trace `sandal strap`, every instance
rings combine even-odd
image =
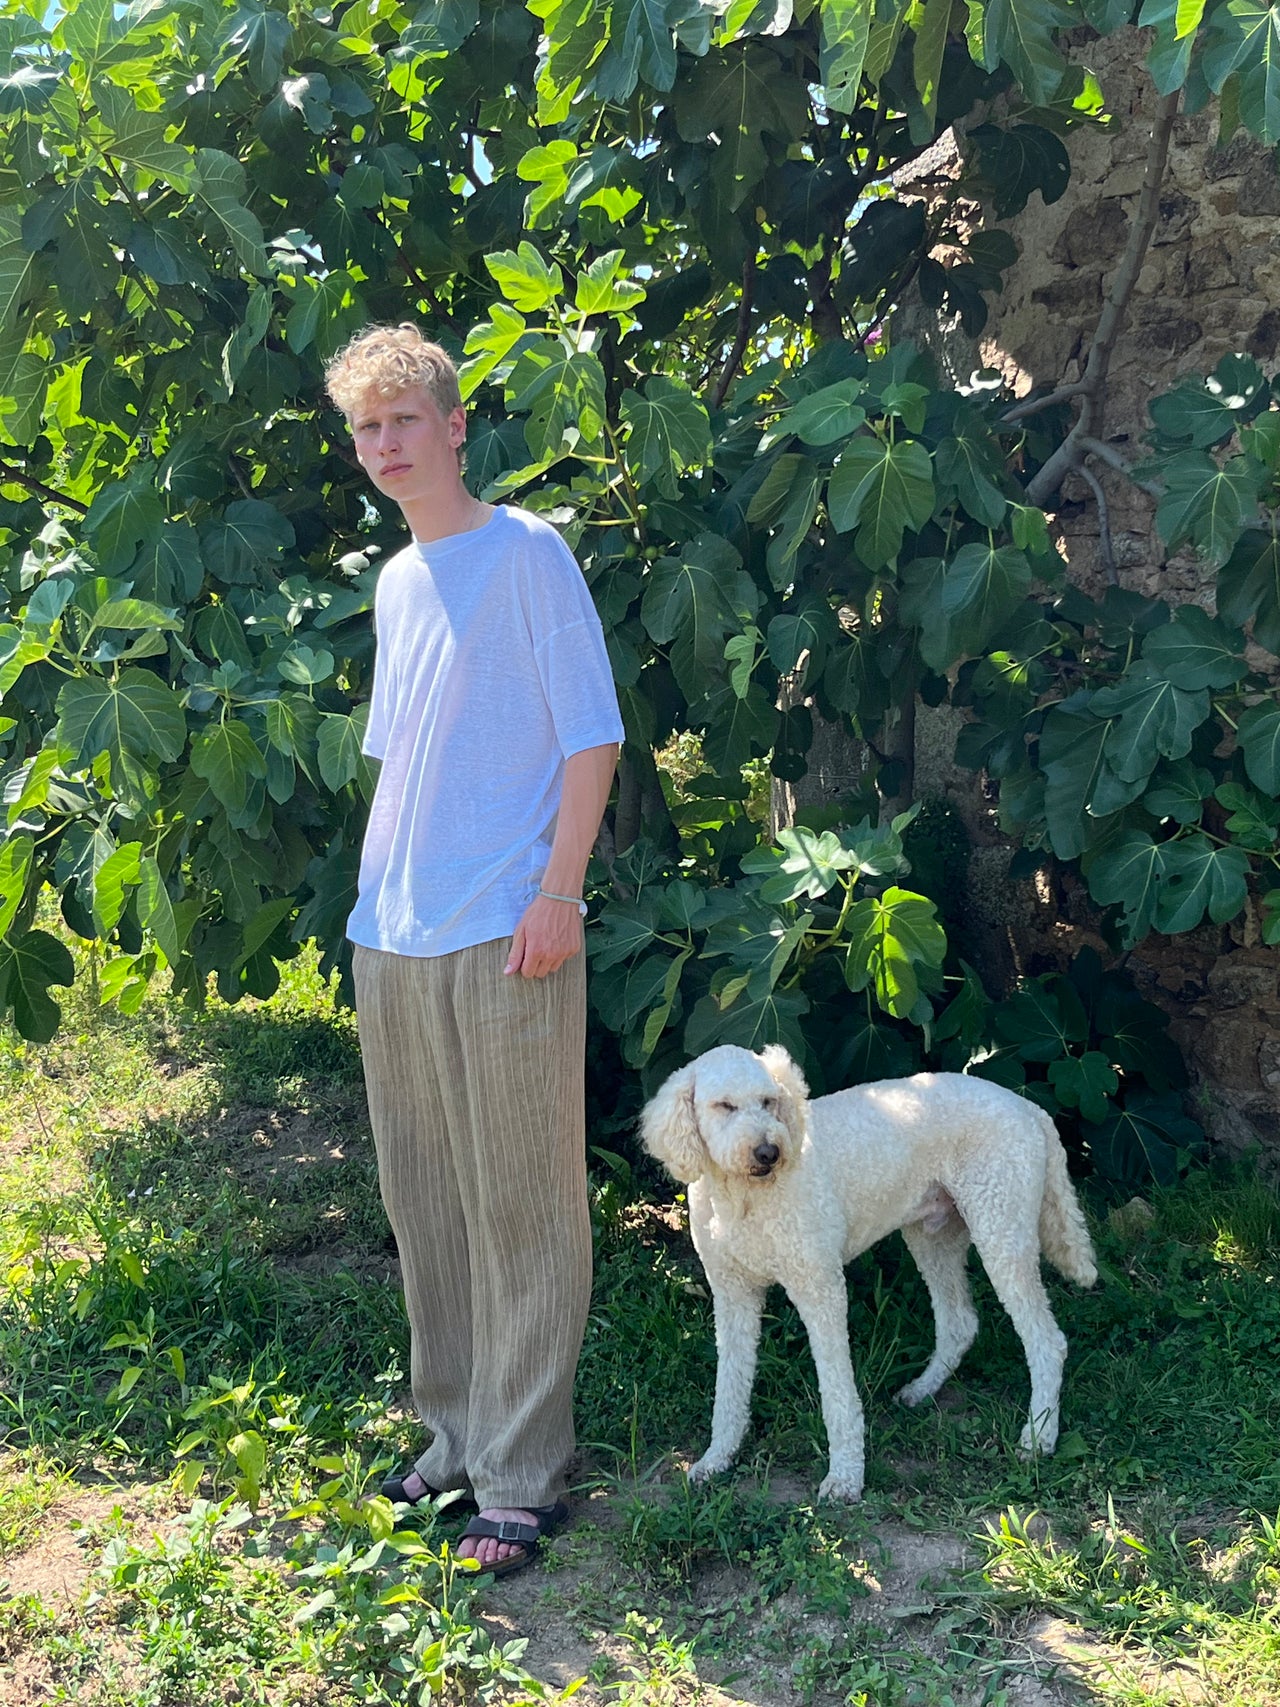
[[[494,1520],[477,1517],[470,1520],[463,1532],[463,1538],[492,1538],[501,1542],[514,1543],[529,1548],[536,1548],[544,1532],[538,1524],[533,1525],[514,1520]]]

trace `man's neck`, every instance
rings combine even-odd
[[[399,506],[416,541],[425,544],[471,530],[492,512],[468,493],[460,478],[452,489],[441,495],[407,501]]]

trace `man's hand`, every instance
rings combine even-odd
[[[514,933],[511,952],[503,973],[510,975],[518,973],[525,978],[542,978],[555,971],[582,948],[582,917],[575,906],[538,895],[532,902],[523,915]]]

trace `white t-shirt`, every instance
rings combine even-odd
[[[403,548],[387,563],[378,580],[374,610],[377,653],[364,752],[383,760],[363,846],[357,901],[346,926],[349,940],[371,948],[409,956],[438,956],[513,933],[545,870],[554,836],[566,758],[586,748],[622,741],[623,729],[600,622],[578,565],[552,526],[532,514],[503,505],[477,530]]]

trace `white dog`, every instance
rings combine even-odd
[[[1030,1416],[1019,1441],[1023,1453],[1051,1453],[1056,1445],[1065,1339],[1054,1318],[1039,1274],[1041,1251],[1066,1275],[1086,1287],[1097,1279],[1092,1247],[1053,1121],[1032,1102],[985,1080],[947,1072],[872,1083],[808,1102],[805,1081],[785,1050],[771,1045],[759,1056],[735,1045],[715,1048],[670,1077],[642,1114],[642,1137],[648,1150],[689,1186],[690,1228],[713,1293],[718,1363],[711,1442],[689,1474],[697,1480],[729,1468],[746,1430],[763,1301],[770,1282],[782,1283],[805,1323],[815,1362],[831,1461],[819,1497],[860,1499],[864,1476],[864,1420],[850,1358],[845,1263],[898,1228],[927,1284],[935,1319],[935,1350],[924,1372],[898,1394],[910,1406],[934,1395],[957,1366],[978,1331],[965,1265],[971,1240],[1023,1343],[1031,1377]]]

